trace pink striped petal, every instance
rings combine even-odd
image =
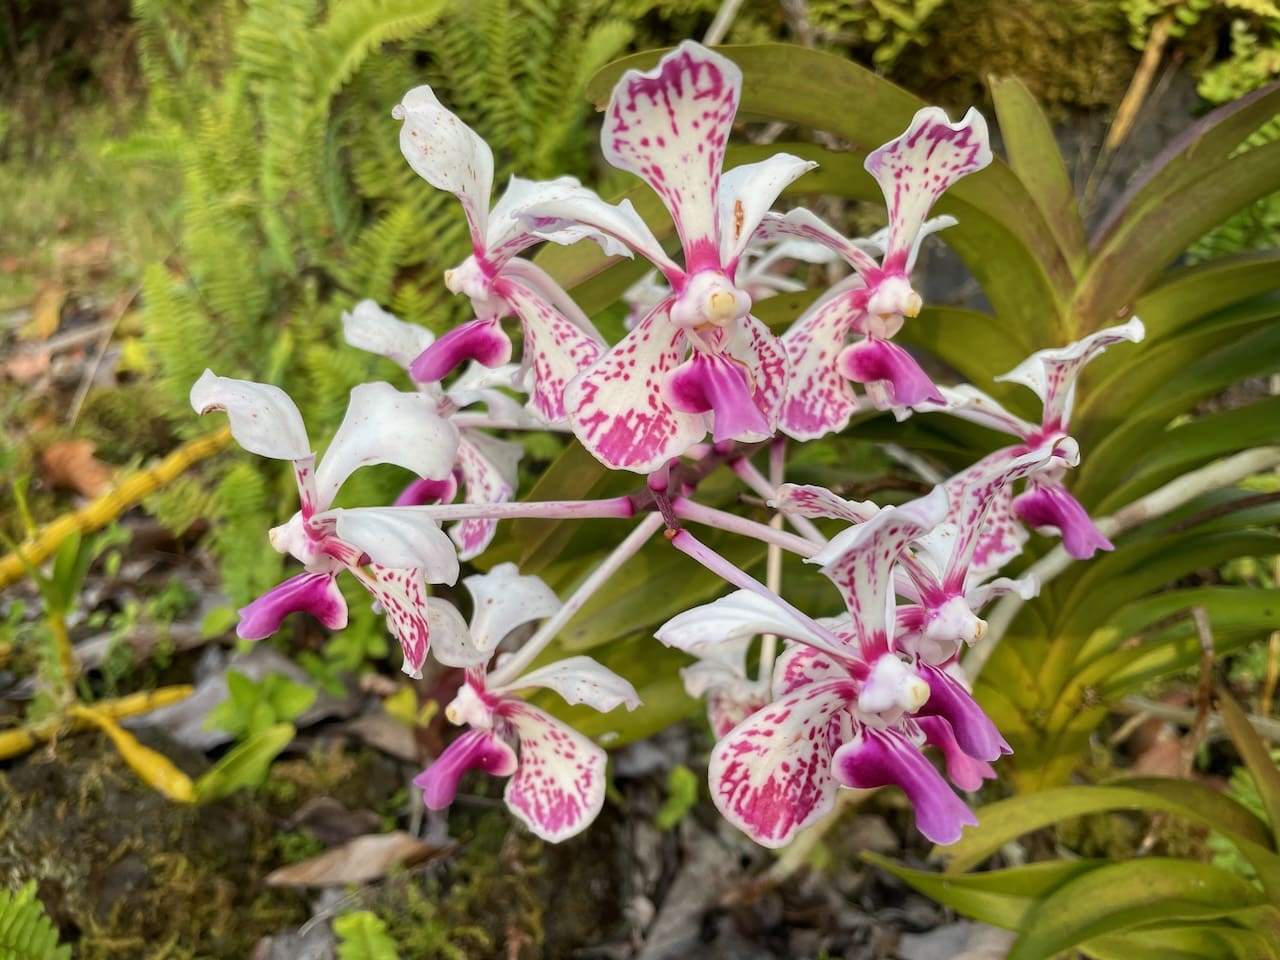
[[[926,743],[939,749],[943,755],[948,779],[959,789],[969,792],[979,790],[985,779],[994,779],[997,775],[991,764],[971,757],[961,749],[948,722],[941,717],[921,716],[913,721],[924,734]]]
[[[673,217],[685,254],[685,268],[690,274],[708,266],[720,266],[715,204],[726,144],[737,109],[742,79],[740,70],[730,60],[688,40],[661,60],[653,72],[627,71],[614,89],[606,115],[601,141],[607,162],[642,177],[660,196]]]
[[[502,329],[497,316],[466,322],[443,335],[415,358],[409,368],[410,375],[416,383],[433,383],[441,381],[459,365],[471,359],[487,367],[501,366],[510,360],[512,352],[511,340]]]
[[[596,362],[605,350],[604,345],[568,319],[543,299],[523,285],[501,277],[494,286],[521,320],[524,337],[522,365],[533,372],[530,406],[548,422],[563,422],[566,418],[564,394],[567,384],[581,372]]]
[[[722,739],[735,727],[763,707],[766,701],[763,695],[751,685],[744,682],[740,686],[718,686],[706,690],[706,713],[709,725],[716,739]]]
[[[972,107],[962,120],[953,124],[939,107],[927,107],[917,112],[908,128],[903,134],[868,155],[865,166],[881,187],[889,209],[890,237],[883,268],[890,273],[903,272],[918,234],[932,206],[941,195],[959,179],[988,165],[992,158],[985,119]]]
[[[259,640],[274,634],[285,617],[294,612],[307,612],[331,630],[343,629],[347,624],[348,613],[346,603],[332,573],[303,573],[278,584],[262,596],[237,611],[241,619],[236,631],[238,637],[247,640]]]
[[[371,563],[366,570],[358,567],[351,568],[354,575],[378,602],[386,615],[388,626],[401,645],[404,657],[402,669],[411,677],[419,680],[429,645],[430,631],[427,613],[426,583],[422,571],[414,568],[390,568]]]
[[[450,743],[435,761],[413,780],[414,785],[422,789],[424,806],[432,810],[440,810],[449,806],[455,798],[460,780],[465,773],[478,769],[495,776],[508,776],[515,772],[518,766],[515,751],[495,734],[484,730],[468,730]]]
[[[972,757],[979,760],[990,761],[998,759],[1001,755],[1011,753],[1012,749],[1000,734],[997,728],[961,683],[942,668],[920,663],[917,670],[931,690],[928,700],[918,711],[919,716],[940,716],[949,723],[961,748]]]
[[[864,727],[857,738],[836,751],[831,765],[835,778],[846,786],[865,789],[896,785],[902,788],[914,810],[917,827],[924,836],[935,843],[950,844],[959,839],[965,825],[977,825],[977,818],[956,795],[916,746],[892,729],[882,731]]]
[[[975,544],[970,565],[970,581],[980,581],[1003,568],[1007,563],[1020,554],[1028,538],[1027,532],[1018,521],[1013,511],[1013,488],[1005,486],[995,494]]]
[[[870,336],[847,347],[837,357],[836,365],[841,375],[866,386],[869,397],[877,408],[904,407],[928,401],[943,403],[943,395],[906,350],[889,340]]]
[[[783,402],[779,422],[780,430],[798,440],[817,439],[829,433],[842,431],[857,408],[857,400],[847,378],[837,367],[836,361],[843,349],[845,340],[862,311],[855,295],[843,294],[820,303],[801,316],[780,339],[790,359],[791,385]],[[865,288],[852,292],[865,295]]]
[[[596,458],[609,467],[648,474],[701,440],[708,430],[707,415],[679,412],[666,397],[666,380],[679,363],[686,333],[668,320],[672,300],[667,299],[589,369],[570,382],[565,391],[565,408],[575,435]]]
[[[771,848],[783,847],[801,829],[817,820],[832,808],[838,784],[831,774],[831,729],[838,713],[847,707],[855,688],[849,680],[813,683],[758,710],[732,730],[713,750],[709,764],[709,782],[713,801],[727,820],[762,845]]]
[[[1081,504],[1058,482],[1041,481],[1033,479],[1024,493],[1013,500],[1014,512],[1028,525],[1039,530],[1056,531],[1062,535],[1064,550],[1075,559],[1090,559],[1097,550],[1111,551],[1115,546],[1096,526]]]
[[[499,709],[519,736],[519,767],[507,786],[505,796],[508,807],[538,836],[550,842],[559,842],[585,829],[601,811],[604,801],[606,756],[605,751],[585,737],[545,713],[518,700],[504,698]]]

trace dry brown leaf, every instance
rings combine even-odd
[[[72,490],[90,498],[100,496],[112,484],[113,468],[92,456],[97,446],[93,442],[85,439],[57,440],[44,450],[41,457],[44,478],[51,486]]]
[[[55,282],[51,282],[42,285],[37,292],[32,308],[32,318],[22,329],[19,335],[19,339],[28,341],[35,340],[43,341],[49,339],[60,327],[62,308],[68,296],[68,289]]]
[[[266,877],[266,884],[273,886],[337,886],[362,883],[381,878],[394,867],[408,867],[442,855],[451,848],[428,845],[407,832],[399,831],[393,833],[365,835],[307,860],[280,868]]]
[[[0,365],[0,370],[5,378],[20,384],[29,384],[46,375],[51,368],[51,359],[48,350],[17,350],[11,358]]]

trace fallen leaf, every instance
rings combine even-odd
[[[45,341],[59,329],[62,309],[69,291],[58,283],[45,283],[38,289],[32,309],[32,318],[22,329],[19,334],[19,339],[28,341],[33,340]]]
[[[381,878],[395,867],[408,867],[442,855],[453,847],[438,847],[427,844],[407,832],[397,831],[386,834],[364,835],[310,859],[283,867],[268,875],[265,882],[272,886],[337,886],[362,883]]]
[[[46,482],[55,487],[72,490],[90,498],[100,496],[112,484],[113,468],[92,456],[97,446],[87,439],[68,439],[56,441],[47,447],[40,457]]]
[[[51,362],[50,353],[46,350],[41,349],[31,351],[17,350],[12,357],[0,366],[0,370],[6,378],[20,384],[30,384],[49,373]]]
[[[308,800],[286,823],[289,830],[305,828],[327,847],[332,847],[346,843],[378,829],[381,821],[377,814],[369,810],[350,811],[336,799],[325,795]]]
[[[384,713],[363,715],[347,723],[343,729],[347,732],[352,733],[368,745],[394,756],[412,763],[418,760],[418,752],[413,730],[394,718]]]

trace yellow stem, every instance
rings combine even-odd
[[[98,702],[92,709],[97,715],[117,720],[144,713],[183,700],[192,693],[194,688],[190,685],[176,685]],[[66,718],[60,716],[51,718],[17,729],[0,731],[0,760],[8,759],[30,751],[42,743],[52,739],[66,726]],[[72,711],[72,718],[69,729],[73,731],[85,729],[90,721]]]
[[[74,533],[86,534],[106,526],[144,498],[179,477],[194,464],[222,450],[232,438],[229,427],[222,428],[184,444],[153,467],[125,478],[88,506],[54,520],[21,544],[16,551],[0,558],[0,588],[16,581],[26,573],[27,565],[36,566],[52,556],[66,539]]]

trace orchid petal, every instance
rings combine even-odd
[[[465,502],[480,504],[507,502],[514,496],[518,464],[524,449],[518,444],[471,431],[462,434],[458,449],[457,462],[465,483]],[[497,520],[474,518],[460,521],[451,528],[450,535],[459,548],[458,560],[471,560],[486,549],[496,532]]]
[[[674,408],[687,413],[712,413],[713,441],[720,442],[746,436],[756,439],[771,434],[770,425],[753,400],[747,370],[743,365],[722,354],[707,354],[697,350],[688,360],[673,372],[667,382],[668,396]]]
[[[741,165],[723,174],[717,198],[720,242],[719,262],[731,276],[739,259],[745,251],[762,219],[784,188],[815,167],[818,163],[781,152],[763,161]]]
[[[1099,530],[1081,504],[1059,482],[1040,482],[1033,479],[1027,491],[1014,499],[1013,508],[1016,514],[1031,527],[1044,531],[1057,531],[1062,535],[1064,550],[1075,559],[1090,559],[1097,550],[1111,551],[1115,545]]]
[[[411,481],[397,497],[393,503],[394,507],[411,506],[439,503],[451,503],[456,497],[458,490],[457,476],[453,474],[443,480],[425,479],[419,478]]]
[[[930,400],[918,404],[916,409],[920,412],[943,412],[1022,439],[1027,439],[1039,433],[1040,427],[1010,413],[1000,403],[972,385],[964,384],[954,387],[938,387],[944,399],[942,403]]]
[[[684,612],[670,619],[657,630],[655,636],[666,645],[683,651],[695,653],[743,638],[769,633],[808,642],[821,642],[808,627],[802,624],[776,603],[751,591],[740,590],[719,599]]]
[[[725,818],[761,845],[774,849],[786,845],[800,829],[818,820],[832,808],[838,786],[831,774],[831,726],[838,712],[846,707],[855,687],[848,679],[811,684],[756,711],[726,735],[714,748],[709,763],[709,780],[712,799]]]
[[[670,283],[684,277],[685,272],[668,257],[658,240],[628,198],[611,205],[596,195],[575,194],[534,204],[524,211],[523,216],[531,231],[546,239],[561,242],[579,239],[574,234],[574,230],[585,230],[587,236],[600,242],[607,253],[616,250],[636,251],[660,269]],[[605,244],[599,237],[610,237],[621,245],[616,247]]]
[[[455,798],[461,777],[471,770],[478,769],[495,776],[508,776],[516,771],[518,764],[515,752],[510,746],[491,732],[483,730],[468,730],[451,742],[435,761],[413,780],[414,785],[422,788],[424,805],[430,810],[440,810],[449,806]]]
[[[428,607],[424,576],[421,570],[414,568],[390,568],[373,563],[366,570],[355,566],[351,571],[382,607],[387,619],[388,626],[400,643],[404,656],[403,671],[414,679],[420,679],[430,640],[430,629],[427,614]]]
[[[387,567],[418,568],[427,582],[453,584],[460,570],[455,546],[440,529],[438,522],[408,508],[386,507],[334,509],[323,516],[333,518],[335,534],[338,538],[360,549],[374,563]]]
[[[1136,316],[1125,323],[1097,331],[1065,347],[1037,351],[1008,373],[995,377],[996,381],[1021,383],[1031,389],[1042,399],[1044,406],[1042,424],[1046,430],[1065,429],[1069,421],[1073,404],[1076,382],[1083,368],[1096,356],[1110,346],[1126,341],[1136,343],[1142,341],[1145,335],[1144,325]]]
[[[548,422],[562,422],[566,419],[565,396],[566,385],[581,372],[597,361],[604,352],[604,345],[572,322],[543,299],[523,285],[501,277],[495,286],[521,320],[524,337],[522,365],[533,372],[530,406]]]
[[[409,366],[410,375],[416,383],[434,383],[443,379],[461,363],[472,360],[489,367],[501,366],[510,360],[512,352],[511,340],[502,329],[496,316],[467,322],[447,332],[428,347]]]
[[[351,311],[342,313],[344,337],[346,343],[359,349],[386,357],[407,371],[415,359],[434,342],[435,336],[431,331],[419,325],[403,322],[371,300],[362,300]]]
[[[242,448],[251,453],[270,458],[297,461],[310,457],[312,452],[301,416],[295,404],[282,389],[271,385],[217,376],[207,369],[191,388],[190,397],[194,411],[202,415],[212,410],[223,410],[227,413],[232,435]]]
[[[348,614],[346,603],[332,573],[303,573],[289,579],[272,588],[265,594],[237,611],[241,618],[236,630],[237,636],[245,640],[259,640],[276,633],[286,615],[296,612],[307,612],[331,630],[338,630],[346,627]]]
[[[878,514],[882,508],[870,501],[851,501],[840,497],[822,486],[785,483],[778,488],[771,504],[783,514],[794,514],[810,518],[819,517],[840,519],[852,524],[863,523]]]
[[[316,471],[317,496],[322,508],[330,504],[342,484],[356,468],[372,464],[389,463],[403,467],[424,478],[443,479],[452,471],[458,443],[457,427],[438,416],[434,399],[422,393],[402,393],[385,383],[365,383],[353,388],[346,414]]]
[[[977,791],[986,779],[994,779],[997,773],[989,763],[971,757],[961,749],[949,724],[944,718],[932,716],[915,717],[914,722],[924,734],[927,744],[938,748],[943,754],[948,778],[957,788],[967,791]]]
[[[927,401],[943,403],[943,395],[906,350],[889,340],[872,336],[844,348],[837,359],[836,367],[843,376],[867,386],[868,395],[878,409],[909,406]]]
[[[722,351],[744,364],[748,373],[753,401],[768,424],[768,429],[762,433],[741,433],[736,438],[746,441],[760,440],[772,437],[781,407],[789,389],[790,368],[786,349],[764,323],[748,313],[735,323]]]
[[[907,130],[901,135],[868,155],[864,165],[881,187],[889,210],[890,240],[883,267],[886,271],[903,272],[929,210],[940,196],[959,179],[988,165],[992,159],[986,120],[972,107],[959,123],[951,123],[942,109],[929,106],[917,112]]]
[[[1011,560],[1020,554],[1029,537],[1026,531],[1018,521],[1013,510],[1013,492],[1011,487],[1005,486],[995,494],[975,544],[969,568],[969,581],[979,581],[1001,569]]]
[[[569,383],[565,391],[565,406],[573,431],[587,450],[608,467],[648,474],[701,440],[707,432],[707,415],[678,412],[666,399],[665,380],[678,364],[685,333],[669,321],[670,299],[666,300],[591,367]]]
[[[904,790],[915,813],[917,827],[926,838],[938,844],[949,844],[959,840],[964,825],[977,825],[977,819],[915,746],[893,730],[881,731],[863,727],[859,737],[836,751],[832,761],[834,777],[845,786],[870,789],[896,784]]]
[[[770,240],[780,236],[794,237],[812,241],[824,245],[841,256],[864,278],[878,275],[880,271],[879,265],[857,242],[849,240],[811,211],[802,207],[796,207],[784,214],[770,213],[764,216],[755,232],[753,242]]]
[[[797,643],[788,647],[776,660],[773,671],[772,692],[774,698],[781,698],[796,692],[803,687],[827,681],[848,681],[851,677],[848,667],[829,654],[803,643]]]
[[[974,759],[989,761],[997,759],[1003,754],[1011,753],[1012,749],[1000,734],[995,725],[976,702],[961,682],[941,668],[926,664],[918,664],[919,673],[931,689],[929,699],[918,711],[919,716],[940,716],[949,723],[961,748]]]
[[[835,362],[862,309],[851,297],[842,295],[819,304],[805,312],[780,339],[789,356],[791,383],[783,403],[779,420],[780,430],[798,440],[817,439],[829,433],[842,431],[857,408],[857,400],[848,380],[837,367]]]
[[[706,715],[714,736],[718,739],[725,737],[732,729],[763,707],[767,701],[756,685],[745,680],[732,685],[715,687],[706,691]],[[692,668],[685,668],[682,672],[683,678]],[[695,696],[690,690],[686,680],[686,691]]]
[[[506,786],[505,799],[509,808],[536,835],[550,842],[559,842],[581,831],[593,821],[603,807],[605,792],[604,776],[607,758],[604,750],[580,734],[541,711],[517,700],[504,700],[501,704],[503,715],[514,727],[520,739],[519,768]]]
[[[690,274],[705,266],[720,266],[715,204],[727,141],[737,109],[742,80],[741,71],[731,60],[687,40],[661,59],[652,73],[626,72],[615,87],[607,111],[601,140],[605,158],[612,165],[640,176],[657,192],[672,215],[685,253],[686,269]]]
[[[629,711],[641,706],[641,701],[632,684],[587,656],[574,656],[557,661],[525,674],[503,689],[514,690],[538,687],[553,690],[569,704],[584,704],[604,714],[624,703]]]
[[[576,225],[568,225],[549,233],[532,230],[526,213],[542,204],[553,203],[566,198],[598,199],[594,191],[582,186],[575,177],[563,176],[547,181],[533,181],[512,175],[504,194],[492,208],[486,240],[486,259],[496,267],[506,263],[523,250],[546,239],[566,246],[585,238],[593,239],[611,256],[630,256],[630,251],[612,238]]]
[[[910,665],[901,660],[895,653],[885,653],[875,660],[859,692],[857,703],[859,713],[876,717],[885,722],[896,722],[904,713],[915,713],[930,697],[929,683]]]
[[[400,134],[401,151],[413,170],[435,187],[455,195],[462,204],[470,229],[473,247],[477,250],[484,249],[494,165],[492,150],[473,130],[442,106],[430,86],[419,86],[407,92],[402,102],[392,110],[392,117],[403,122]]]
[[[1038,596],[1041,584],[1039,578],[1034,574],[1028,574],[1020,578],[1001,577],[971,589],[964,596],[965,603],[973,610],[979,610],[996,597],[1014,593],[1023,600],[1029,600]]]
[[[440,600],[427,604],[427,617],[431,641],[431,651],[434,658],[442,665],[463,668],[475,667],[487,663],[493,651],[478,648],[462,615],[451,603]]]
[[[520,575],[514,562],[496,565],[489,573],[470,576],[463,581],[473,600],[473,612],[470,628],[473,641],[477,649],[488,652],[494,650],[511,631],[524,624],[550,616],[560,609],[561,602],[555,593],[539,577]]]

